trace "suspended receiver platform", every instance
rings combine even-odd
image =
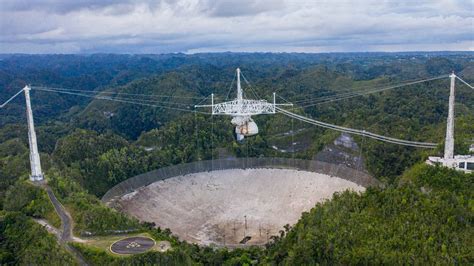
[[[241,73],[239,68],[236,69],[237,85],[237,96],[235,100],[219,103],[214,103],[214,94],[211,94],[211,105],[196,105],[195,108],[210,107],[212,115],[226,115],[234,117],[231,122],[235,127],[236,139],[241,142],[246,137],[258,134],[258,127],[251,117],[252,116],[264,114],[276,114],[276,106],[292,106],[292,103],[282,104],[276,104],[276,96],[273,92],[273,103],[270,103],[265,100],[245,99],[243,93],[240,80]]]

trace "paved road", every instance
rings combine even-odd
[[[59,216],[61,220],[61,227],[60,244],[67,250],[75,256],[77,260],[80,265],[88,265],[86,261],[80,252],[73,247],[67,244],[73,240],[72,235],[73,237],[72,230],[72,219],[70,215],[64,207],[59,201],[50,187],[46,183],[42,186],[45,188],[48,195],[54,207],[56,212]]]
[[[66,243],[72,240],[72,222],[71,224],[72,219],[69,214],[65,209],[64,207],[59,201],[56,197],[54,193],[49,186],[45,185],[45,188],[48,195],[51,201],[52,202],[56,212],[59,216],[61,220],[61,235],[60,240],[62,243]]]

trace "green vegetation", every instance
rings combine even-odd
[[[33,185],[27,181],[18,181],[6,191],[5,199],[3,208],[7,211],[21,212],[31,217],[38,218],[44,218],[53,226],[57,228],[61,227],[61,222],[55,211],[53,206],[44,190],[38,187]]]
[[[216,158],[212,153],[220,144],[230,146],[224,143],[233,141],[232,129],[229,122],[221,119],[215,121],[214,130],[210,130],[212,126],[210,121],[201,115],[188,115],[167,124],[162,128],[143,133],[136,143],[132,143],[112,133],[105,133],[101,134],[94,131],[81,129],[75,131],[63,138],[59,139],[53,154],[59,175],[67,176],[77,182],[90,193],[97,196],[101,196],[111,187],[132,176],[165,166],[205,159]],[[196,121],[199,123],[199,129],[195,130]],[[146,151],[144,146],[153,150]]]
[[[474,174],[468,175],[444,168],[436,168],[423,165],[418,165],[403,176],[399,185],[395,185],[385,189],[370,189],[361,194],[346,192],[334,196],[332,200],[319,204],[308,213],[304,214],[298,223],[279,241],[268,250],[268,262],[291,265],[330,264],[353,264],[467,264],[474,260],[474,254],[472,253],[473,237],[472,225],[474,221],[472,201],[474,188]]]
[[[218,249],[210,247],[201,247],[183,242],[179,242],[176,238],[164,235],[164,232],[159,232],[155,229],[151,229],[150,233],[156,240],[171,240],[173,244],[173,249],[163,253],[155,251],[149,251],[145,253],[136,255],[123,256],[111,254],[95,244],[81,244],[77,243],[73,244],[86,258],[95,265],[148,265],[154,264],[163,265],[252,265],[250,264],[261,262],[264,255],[263,249],[255,247],[244,249],[238,249],[230,251],[224,248]]]
[[[13,264],[18,265],[74,265],[75,263],[71,255],[58,246],[56,238],[50,234],[40,225],[36,223],[23,214],[16,212],[10,212],[0,216],[0,264],[5,265]]]
[[[122,214],[114,210],[103,205],[97,198],[83,190],[82,187],[72,180],[64,178],[52,172],[49,180],[49,184],[52,188],[59,199],[69,211],[74,221],[74,230],[77,235],[101,235],[130,230],[135,231],[143,230],[137,220],[129,218]]]
[[[173,250],[165,253],[155,252],[148,252],[141,254],[131,256],[123,257],[114,256],[110,255],[102,249],[96,248],[85,247],[85,245],[79,244],[74,244],[74,247],[81,251],[84,256],[94,265],[163,265],[191,265],[192,261],[183,251],[179,250],[175,251]]]
[[[93,265],[132,265],[157,263],[171,265],[332,264],[466,264],[473,263],[473,176],[445,169],[417,165],[429,155],[441,154],[443,147],[431,151],[397,146],[369,139],[355,138],[365,159],[367,170],[386,184],[384,189],[369,189],[363,194],[344,192],[306,212],[296,225],[282,232],[267,249],[256,248],[232,250],[201,247],[178,241],[167,229],[152,228],[152,224],[143,224],[103,205],[98,199],[111,187],[132,176],[169,165],[228,156],[249,157],[278,156],[310,159],[327,144],[337,137],[338,133],[294,121],[282,115],[254,117],[261,132],[241,145],[234,140],[233,129],[228,118],[174,110],[161,107],[139,106],[32,90],[36,126],[43,167],[50,186],[74,218],[75,234],[106,238],[117,232],[130,231],[152,235],[156,239],[169,240],[172,244],[173,250],[165,253],[151,252],[135,256],[115,257],[94,245],[74,244]],[[167,95],[155,100],[160,106],[177,107],[196,104],[213,91],[217,96],[216,101],[224,101],[236,66],[240,66],[252,84],[253,92],[270,101],[271,91],[296,104],[293,111],[322,121],[366,130],[393,137],[442,143],[447,113],[448,80],[435,81],[344,100],[303,107],[319,100],[344,92],[384,86],[447,73],[453,69],[468,82],[473,82],[474,67],[472,53],[413,53],[383,54],[225,54],[179,55],[7,56],[0,61],[1,103],[27,83],[80,90]],[[26,181],[29,171],[28,142],[25,123],[23,100],[20,96],[1,111],[0,123],[0,264],[64,265],[73,263],[71,257],[33,218],[46,219],[53,225],[59,228],[60,222],[44,191]],[[456,152],[465,154],[474,134],[474,94],[464,86],[459,85],[456,97]],[[295,153],[280,151],[274,148],[290,151],[294,141],[298,144]]]

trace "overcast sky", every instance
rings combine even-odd
[[[159,0],[153,1],[141,0],[0,0],[0,53],[158,53],[181,52],[188,53],[233,51],[260,52],[340,52],[363,51],[438,51],[455,50],[474,51],[474,0],[281,0]]]

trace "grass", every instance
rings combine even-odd
[[[56,212],[55,213],[54,206],[53,205],[53,209],[50,211],[49,211],[46,213],[44,218],[46,219],[49,224],[59,229],[61,228],[61,222],[60,218]],[[52,206],[52,203],[51,204]]]
[[[158,242],[155,238],[148,233],[136,233],[134,234],[115,235],[105,236],[98,236],[83,238],[86,242],[81,244],[83,244],[83,245],[99,249],[100,250],[106,251],[109,255],[121,257],[122,256],[130,256],[128,255],[124,255],[112,253],[110,250],[110,246],[115,242],[122,239],[130,237],[138,237],[136,236],[146,237],[150,238]],[[149,250],[151,251],[160,251],[159,246],[160,245],[156,245]]]
[[[34,183],[29,180],[26,180],[26,183],[32,186],[39,188],[41,188],[41,194],[42,198],[39,200],[45,200],[49,206],[48,210],[44,213],[44,217],[43,218],[51,225],[59,229],[61,228],[61,220],[59,216],[56,212],[53,204],[49,198],[45,189],[44,189],[40,186],[39,185]]]

